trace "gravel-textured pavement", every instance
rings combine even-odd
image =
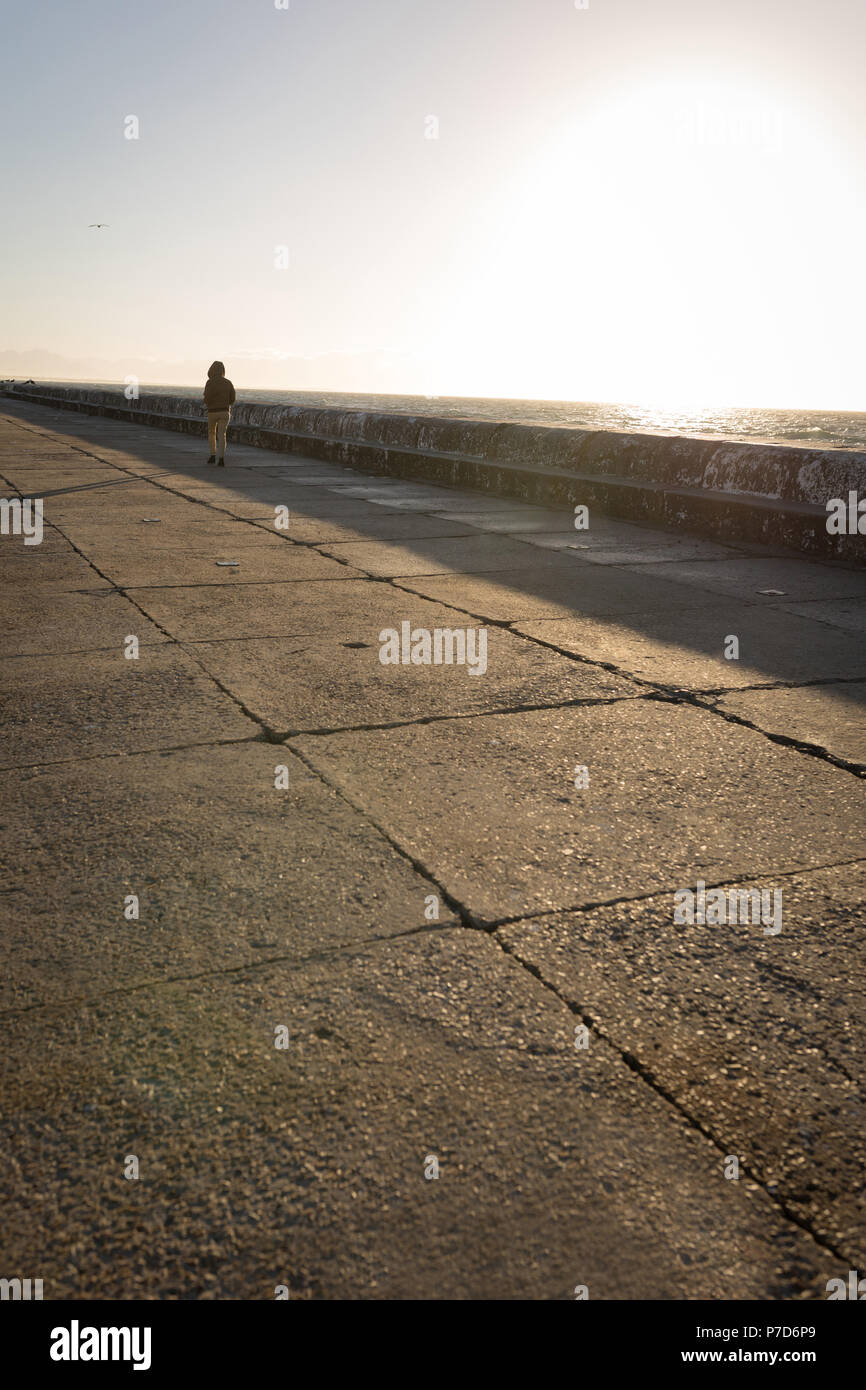
[[[824,1299],[827,1279],[866,1269],[866,1049],[865,578],[863,570],[661,532],[595,515],[580,533],[567,513],[236,446],[225,469],[208,468],[200,439],[8,400],[0,416],[1,496],[44,498],[43,541],[2,534],[2,910],[0,1169],[2,1276],[42,1278],[46,1298],[272,1299],[278,1285],[308,1299],[571,1299],[582,1285],[591,1299]],[[463,661],[432,663],[424,635],[443,630]],[[391,630],[402,661],[379,659]]]

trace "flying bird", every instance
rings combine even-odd
[[[109,224],[88,224],[89,227],[94,228],[101,228],[106,227],[111,225]]]

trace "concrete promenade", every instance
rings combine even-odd
[[[299,1299],[571,1299],[581,1285],[592,1299],[824,1299],[827,1279],[866,1269],[866,1191],[864,1187],[866,578],[862,570],[590,517],[589,530],[575,531],[570,513],[382,477],[248,447],[231,448],[226,469],[207,468],[204,440],[7,400],[0,403],[0,496],[44,498],[44,540],[2,534],[2,942],[0,1105],[1,1277],[43,1278],[45,1298],[273,1299],[279,1285]],[[381,663],[385,629],[425,650],[423,633],[485,628],[487,665]],[[713,888],[760,890],[782,918],[676,920],[674,894]]]

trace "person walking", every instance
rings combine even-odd
[[[209,368],[203,395],[208,414],[208,435],[210,454],[207,463],[212,465],[225,466],[226,433],[231,412],[230,408],[237,398],[232,382],[225,376],[225,365],[220,361],[214,361]]]

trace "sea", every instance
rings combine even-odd
[[[787,444],[813,449],[866,449],[866,412],[810,411],[761,408],[707,408],[669,409],[632,404],[544,400],[296,391],[238,389],[238,398],[250,402],[434,416],[617,431],[663,434],[741,442]],[[201,398],[203,383],[183,387],[141,382],[141,391]],[[118,382],[84,382],[79,380],[52,384],[122,390]]]

